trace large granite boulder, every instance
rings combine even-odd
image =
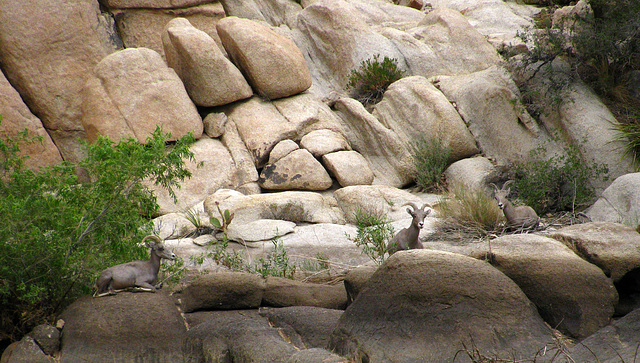
[[[163,36],[163,44],[168,65],[174,69],[183,82],[189,95],[196,105],[208,107],[219,106],[250,97],[254,94],[251,88],[240,71],[227,59],[213,39],[205,32],[196,28],[185,18],[176,18],[167,23],[166,32]]]
[[[640,173],[629,173],[621,176],[615,179],[602,193],[599,199],[587,210],[586,214],[594,221],[622,223],[636,226],[640,224]]]
[[[586,337],[610,323],[618,298],[617,292],[612,282],[597,266],[585,261],[560,242],[547,237],[530,234],[517,234],[504,236],[491,240],[490,260],[493,265],[515,282],[536,306],[540,314],[548,324],[566,334],[581,339]]]
[[[120,1],[114,2],[108,6],[110,13],[114,16],[117,32],[125,48],[148,48],[157,52],[164,58],[163,36],[167,23],[176,18],[186,18],[192,25],[208,34],[218,45],[223,52],[222,44],[216,30],[216,25],[218,21],[226,16],[223,7],[220,3],[207,0],[206,3],[197,4],[180,1],[169,1],[177,5],[167,7],[166,2],[162,3],[151,0],[142,6],[124,4]]]
[[[493,67],[486,70],[464,75],[447,77],[439,77],[439,82],[435,84],[451,102],[455,102],[458,111],[464,120],[476,141],[486,156],[494,160],[499,164],[506,165],[512,163],[519,163],[531,160],[531,152],[543,144],[551,154],[555,150],[549,137],[528,113],[519,100],[519,90],[503,68]]]
[[[41,121],[31,112],[18,93],[7,80],[2,72],[0,72],[0,138],[11,138],[16,140],[22,131],[27,130],[28,134],[26,138],[41,137],[41,142],[24,142],[20,144],[20,156],[29,156],[24,161],[26,167],[36,169],[42,166],[49,166],[58,164],[63,161],[60,152],[43,126]]]
[[[511,360],[532,359],[540,349],[553,342],[553,334],[538,314],[535,307],[513,281],[485,262],[464,256],[445,252],[425,250],[411,250],[395,253],[375,272],[363,289],[341,317],[332,336],[331,344],[338,354],[345,355],[356,354],[370,361],[401,362],[427,361],[434,362],[449,362],[460,350],[473,349],[487,356]]]
[[[182,342],[187,329],[173,299],[166,293],[160,291],[154,294],[148,293],[120,293],[116,295],[98,298],[86,296],[71,304],[60,316],[65,323],[63,331],[60,358],[60,362],[95,361],[113,360],[120,361],[146,361],[183,362]]]
[[[134,137],[143,144],[149,135],[159,126],[166,133],[170,133],[173,141],[191,132],[195,138],[199,138],[203,131],[202,120],[195,106],[189,97],[182,82],[174,71],[168,67],[157,52],[144,48],[131,48],[114,53],[104,58],[94,69],[93,76],[89,78],[82,92],[82,122],[90,141],[96,140],[100,135],[109,137],[113,141]]]
[[[248,195],[226,190],[219,190],[205,199],[204,205],[205,211],[211,216],[219,218],[218,205],[223,211],[227,209],[236,216],[232,223],[245,223],[261,219],[276,219],[287,220],[297,222],[345,224],[344,215],[334,198],[314,192],[302,191],[287,191],[283,192]]]
[[[178,299],[182,311],[187,313],[202,310],[225,310],[258,308],[261,304],[265,288],[265,280],[259,275],[240,272],[222,272],[198,276],[195,280],[180,288],[174,296]]]
[[[418,76],[404,78],[391,84],[386,91],[382,100],[377,104],[372,114],[385,126],[396,133],[401,139],[411,143],[419,141],[421,137],[428,139],[434,138],[442,142],[443,146],[449,147],[451,151],[450,161],[455,161],[471,156],[479,152],[473,136],[456,110],[445,96],[430,82],[426,78]]]
[[[277,33],[267,26],[251,20],[230,16],[220,20],[217,25],[218,33],[227,52],[232,60],[243,72],[249,82],[258,94],[268,99],[276,99],[293,95],[303,92],[311,86],[312,81],[310,73],[303,55],[293,41]]]
[[[353,149],[359,152],[367,161],[374,174],[374,184],[381,184],[400,188],[407,185],[415,179],[415,169],[412,157],[408,149],[407,140],[402,139],[398,134],[388,128],[374,116],[366,110],[361,103],[351,98],[341,98],[334,105],[336,113],[341,119],[345,134]]]
[[[37,0],[28,2],[16,1],[4,1],[0,3],[0,61],[3,71],[31,111],[39,117],[65,160],[76,162],[84,158],[81,141],[87,139],[81,120],[83,115],[81,91],[95,66],[106,56],[113,51],[106,29],[101,25],[99,3],[93,0]]]
[[[329,189],[333,183],[331,178],[320,162],[308,151],[304,149],[297,149],[271,164],[265,166],[262,171],[258,181],[260,186],[265,189],[274,190],[302,190],[319,191]]]
[[[564,227],[552,233],[550,237],[561,241],[585,260],[599,267],[609,277],[615,282],[619,281],[629,272],[640,267],[640,235],[635,228],[616,223],[606,222],[593,222]]]

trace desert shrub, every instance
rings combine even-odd
[[[623,122],[614,124],[614,128],[618,133],[618,139],[624,143],[624,155],[630,158],[633,162],[637,170],[640,169],[640,113],[636,113],[634,117],[626,122]]]
[[[390,84],[400,79],[404,76],[404,72],[398,66],[397,59],[389,58],[385,56],[382,61],[379,60],[380,56],[379,54],[362,62],[359,68],[351,71],[347,88],[352,90],[352,97],[356,99],[366,106],[374,104],[380,101],[384,93]]]
[[[293,279],[297,268],[296,264],[290,262],[288,254],[282,243],[278,237],[274,237],[271,241],[273,245],[273,250],[268,253],[265,258],[259,258],[256,264],[252,266],[248,266],[247,271],[257,273],[264,277],[271,276],[288,278]]]
[[[444,189],[444,172],[448,166],[451,153],[451,148],[444,143],[441,138],[433,136],[426,136],[422,135],[414,140],[411,145],[410,150],[414,165],[417,171],[415,179],[416,185],[423,190],[428,191],[438,191]]]
[[[543,157],[545,151],[542,147],[533,151],[532,156],[535,161],[514,166],[515,180],[513,184],[512,193],[521,199],[525,204],[530,206],[540,215],[547,212],[572,211],[588,205],[593,202],[596,195],[592,184],[593,180],[606,180],[608,171],[606,166],[593,163],[589,164],[583,161],[576,146],[565,147],[563,155],[554,155],[548,158]]]
[[[537,102],[549,103],[549,99],[559,101],[559,93],[568,83],[567,78],[578,77],[590,85],[613,109],[617,116],[622,116],[627,109],[639,110],[639,101],[631,99],[627,86],[632,71],[640,69],[640,19],[637,15],[640,11],[640,2],[633,0],[589,0],[593,13],[587,16],[576,16],[568,20],[563,24],[553,24],[550,20],[552,16],[550,12],[542,12],[536,23],[536,27],[519,34],[530,46],[530,51],[522,57],[515,57],[516,61],[511,63],[516,72],[529,75],[518,82],[526,101],[528,97],[531,105],[536,106],[532,112],[535,116],[540,107]],[[537,90],[530,86],[528,81],[531,76],[538,74],[543,69],[545,81],[550,88],[546,90]],[[568,70],[555,70],[545,66],[558,57],[562,57],[570,66]],[[561,77],[555,77],[557,72],[569,72]],[[545,96],[537,95],[538,101],[531,101],[536,98],[537,92]],[[528,93],[534,95],[526,97]]]
[[[188,149],[194,138],[186,135],[169,148],[165,144],[168,135],[157,129],[143,145],[132,139],[115,143],[104,137],[99,138],[94,144],[85,145],[87,157],[77,165],[66,163],[34,171],[24,167],[22,158],[17,156],[21,143],[30,142],[25,132],[20,138],[0,140],[1,163],[0,168],[0,279],[0,333],[2,339],[16,340],[36,325],[47,321],[77,297],[90,292],[98,273],[108,266],[136,259],[148,259],[147,249],[137,244],[152,230],[149,217],[156,213],[158,207],[154,195],[142,182],[148,180],[167,188],[175,198],[173,188],[191,173],[184,168],[184,159],[192,159],[193,155]],[[92,182],[80,184],[77,175],[78,167],[90,175]]]
[[[466,229],[484,234],[497,231],[501,222],[504,220],[502,211],[498,207],[493,197],[483,190],[471,189],[461,185],[452,185],[447,195],[437,206],[441,219],[440,225],[446,229]]]
[[[374,214],[358,209],[354,216],[357,229],[357,235],[351,239],[356,245],[361,248],[363,252],[377,264],[382,264],[385,259],[386,247],[388,242],[394,235],[394,230],[386,216]]]

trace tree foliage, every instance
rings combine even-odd
[[[180,186],[178,182],[191,175],[184,165],[184,160],[194,158],[188,147],[194,141],[191,135],[183,137],[169,148],[164,141],[169,137],[158,128],[143,145],[132,139],[115,143],[104,137],[99,138],[93,145],[86,144],[86,158],[77,165],[66,163],[34,171],[24,167],[22,158],[18,156],[20,145],[27,142],[38,142],[24,133],[19,137],[0,140],[0,262],[0,332],[2,340],[16,340],[36,325],[51,318],[74,299],[83,294],[89,293],[98,273],[108,266],[136,259],[147,259],[147,250],[138,244],[151,230],[150,218],[157,210],[156,198],[144,183],[151,182],[167,188],[175,199],[173,188]],[[91,183],[79,183],[78,170],[89,175]]]

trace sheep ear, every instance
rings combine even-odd
[[[413,217],[415,217],[415,212],[410,208],[408,208],[406,209],[409,214]]]

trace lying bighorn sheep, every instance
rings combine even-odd
[[[538,226],[539,222],[539,218],[535,211],[530,206],[515,206],[506,198],[510,192],[510,188],[505,189],[509,184],[513,183],[513,180],[509,180],[503,185],[502,189],[498,189],[496,185],[492,183],[490,184],[494,190],[494,198],[497,200],[499,208],[502,209],[506,219],[508,227],[517,228],[534,228]]]
[[[147,261],[134,261],[110,267],[104,270],[100,275],[96,283],[96,291],[93,296],[99,296],[111,295],[129,288],[137,288],[141,290],[155,292],[157,287],[154,285],[157,281],[161,258],[172,260],[176,260],[176,255],[170,251],[166,250],[160,238],[154,235],[150,235],[145,237],[142,242],[151,249],[150,254],[150,259]],[[152,243],[146,243],[149,239]]]
[[[402,205],[410,205],[413,209],[407,207],[407,211],[413,218],[410,226],[399,231],[388,243],[387,248],[389,255],[401,250],[414,249],[422,249],[423,245],[419,240],[419,234],[424,225],[424,219],[431,213],[431,209],[424,210],[429,204],[425,204],[419,209],[414,203],[409,202]]]

